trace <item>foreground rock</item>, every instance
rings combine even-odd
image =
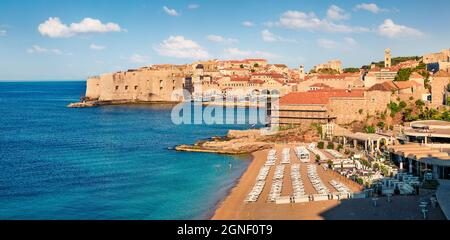
[[[197,143],[193,145],[181,145],[176,147],[175,150],[179,151],[198,152],[202,152],[223,154],[236,155],[252,153],[261,150],[267,149],[272,147],[274,145],[267,143],[259,142],[249,143],[233,140],[234,141],[214,142],[209,142],[201,144]]]
[[[199,141],[193,145],[180,145],[174,148],[178,151],[203,152],[225,154],[246,154],[255,152],[261,150],[272,148],[275,143],[284,142],[308,142],[316,140],[318,138],[316,132],[308,127],[309,128],[298,127],[300,128],[279,131],[269,135],[260,130],[230,130],[226,137],[216,137],[206,141]]]

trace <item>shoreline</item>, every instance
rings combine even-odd
[[[103,106],[124,105],[136,105],[157,104],[161,104],[174,105],[182,103],[188,103],[190,102],[176,101],[151,101],[129,100],[85,100],[87,101],[74,102],[67,105],[68,108],[87,108]],[[200,103],[206,107],[210,106],[211,107],[233,107],[254,108],[265,109],[267,105],[263,104],[255,104],[251,102],[196,102],[191,101],[190,103]]]
[[[122,100],[101,101],[84,101],[80,102],[70,103],[66,106],[69,108],[88,108],[104,106],[127,105],[154,105],[158,104],[173,105],[180,103],[180,102],[159,101],[142,101]]]
[[[234,185],[230,188],[228,190],[226,194],[223,199],[220,200],[215,204],[214,211],[207,219],[210,220],[216,220],[214,219],[216,215],[218,210],[222,208],[226,201],[230,198],[233,193],[234,190],[235,192],[242,180],[243,180],[245,173],[246,175],[249,170],[249,169],[252,165],[256,159],[256,155],[254,155],[258,152],[262,152],[265,150],[261,150],[254,152],[249,155],[249,159],[250,163],[249,164],[243,173],[238,179],[234,181]]]
[[[217,206],[213,216],[208,220],[420,220],[424,218],[418,209],[417,203],[426,195],[416,195],[396,196],[392,197],[392,202],[389,203],[386,197],[379,197],[379,205],[376,207],[373,206],[372,198],[355,199],[345,200],[335,200],[313,201],[301,203],[281,204],[270,203],[266,201],[269,193],[275,170],[272,166],[270,170],[266,181],[267,183],[263,190],[259,199],[253,203],[245,203],[244,200],[255,184],[255,180],[261,168],[266,162],[267,154],[269,150],[263,150],[252,153],[252,161],[241,177],[237,180],[235,185]],[[353,182],[345,182],[349,179],[340,178],[335,171],[326,170],[318,165],[317,170],[320,177],[324,183],[330,190],[334,191],[330,181],[334,179],[345,184],[354,192],[357,193],[362,190],[362,186]],[[307,165],[316,163],[311,162],[307,164],[302,163],[293,156],[291,162],[301,164],[300,170],[304,185],[304,188],[308,195],[315,194],[315,190],[312,185],[307,179]],[[292,189],[290,171],[290,167],[288,164],[286,167],[283,187],[281,191],[281,196],[287,196],[292,193]],[[428,219],[446,219],[439,207],[430,209]],[[275,148],[278,153],[278,162],[280,158],[282,149],[287,147],[291,148],[301,143],[292,143],[288,144],[276,144]]]
[[[203,215],[206,217],[201,219],[206,220],[212,220],[212,219],[216,213],[217,209],[219,209],[225,200],[237,186],[241,180],[243,176],[248,170],[248,169],[252,163],[253,163],[254,159],[253,153],[249,154],[242,154],[242,156],[247,155],[247,159],[242,159],[242,161],[249,161],[248,165],[241,175],[236,179],[233,182],[230,186],[226,188],[225,194],[214,204],[213,211],[209,211]]]

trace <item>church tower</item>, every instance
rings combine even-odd
[[[385,68],[390,68],[392,66],[391,63],[391,51],[389,48],[385,50]]]
[[[299,68],[298,72],[299,70],[299,76],[300,80],[303,80],[305,77],[305,73],[304,66],[302,65],[300,65]]]

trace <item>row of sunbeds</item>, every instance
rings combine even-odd
[[[291,179],[293,190],[293,196],[298,198],[306,195],[305,192],[303,181],[302,182],[300,171],[300,164],[293,164],[291,167]]]
[[[312,144],[308,146],[308,150],[312,152],[314,154],[319,156],[320,158],[320,160],[328,160],[329,158],[321,151],[313,144]]]
[[[284,148],[282,151],[281,165],[282,164],[289,164],[291,163],[290,158],[290,148]]]
[[[333,149],[327,149],[324,151],[326,151],[333,156],[333,157],[337,159],[341,159],[345,157],[340,153],[337,151]]]
[[[306,163],[310,162],[310,156],[309,152],[306,148],[302,146],[299,146],[295,148],[295,152],[298,158],[302,163]]]
[[[307,168],[308,176],[309,179],[314,188],[317,192],[318,194],[322,195],[326,195],[330,193],[330,192],[320,178],[317,172],[317,168],[316,165],[309,164]]]

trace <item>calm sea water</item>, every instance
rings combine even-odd
[[[247,157],[235,157],[212,154],[175,152],[167,149],[178,144],[186,143],[191,144],[198,140],[217,135],[225,135],[228,129],[245,129],[250,125],[173,125],[170,120],[171,106],[157,105],[113,106],[83,109],[70,109],[65,107],[68,103],[77,101],[85,90],[85,82],[41,82],[37,83],[0,83],[0,219],[201,219],[210,217],[218,203],[250,164]],[[232,170],[228,167],[232,162]]]

